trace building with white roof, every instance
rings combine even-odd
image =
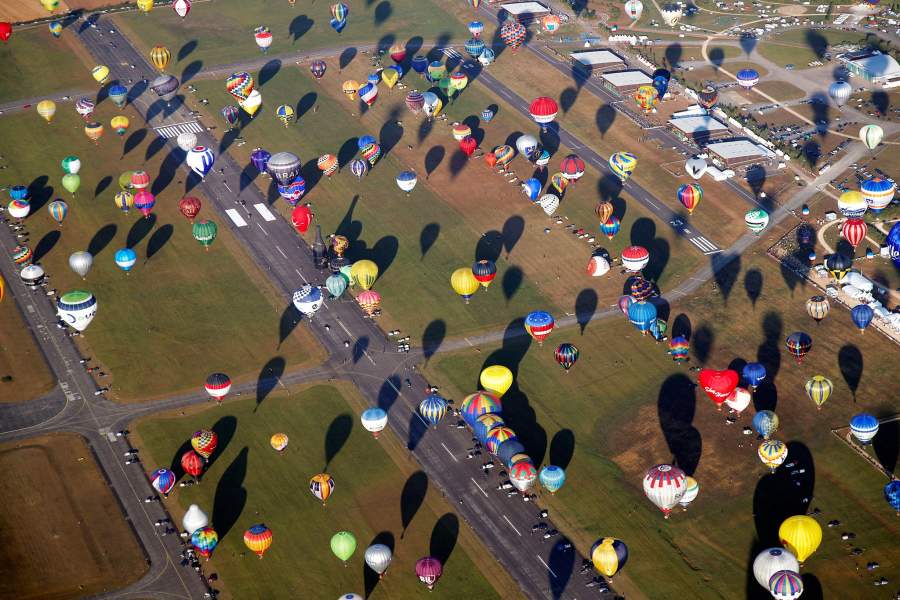
[[[641,70],[628,70],[608,73],[601,75],[604,87],[621,97],[632,93],[637,90],[640,86],[652,84],[652,78]]]
[[[775,158],[774,152],[747,139],[737,139],[733,140],[713,142],[706,145],[705,149],[714,164],[728,168],[732,168],[760,161],[770,160]]]
[[[613,52],[605,49],[598,49],[596,50],[572,52],[570,56],[573,63],[590,71],[599,71],[615,69],[621,69],[625,67],[625,63],[624,59]]]
[[[854,76],[860,77],[865,80],[884,87],[894,87],[900,84],[900,64],[890,55],[877,52],[854,58],[844,57],[844,62],[849,72]]]
[[[514,2],[502,4],[501,9],[521,22],[522,24],[527,25],[533,21],[551,13],[550,8],[540,2],[534,1],[526,1],[522,2]]]
[[[706,115],[693,115],[674,118],[668,121],[669,128],[679,138],[694,142],[699,145],[704,145],[712,141],[729,137],[730,133],[728,126],[713,117]]]

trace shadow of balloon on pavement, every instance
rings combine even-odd
[[[256,403],[253,413],[257,412],[262,403],[280,382],[280,378],[283,374],[285,369],[286,363],[284,358],[280,356],[276,356],[269,360],[262,368],[258,377],[256,389]]]

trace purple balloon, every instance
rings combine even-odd
[[[267,164],[272,154],[261,148],[256,148],[251,154],[251,160],[253,164],[261,173],[265,173],[267,168]]]

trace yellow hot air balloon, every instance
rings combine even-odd
[[[88,138],[92,140],[96,144],[98,144],[99,140],[102,136],[104,132],[104,129],[102,124],[98,122],[90,122],[85,125],[84,130]]]
[[[270,440],[270,444],[274,450],[282,454],[289,442],[289,439],[287,435],[283,433],[276,433],[271,436]]]
[[[36,105],[36,109],[39,115],[49,123],[51,122],[57,108],[55,102],[51,100],[42,100]]]
[[[513,373],[507,367],[500,365],[493,365],[484,369],[480,375],[480,382],[483,389],[494,392],[498,397],[502,397],[509,389],[513,382]]]
[[[806,394],[816,405],[818,410],[828,399],[833,391],[833,384],[829,379],[821,375],[815,375],[805,383]]]
[[[364,290],[370,290],[377,278],[379,270],[377,264],[370,260],[361,260],[354,263],[351,268],[351,278],[354,284],[359,286]]]
[[[98,65],[93,68],[91,72],[93,77],[100,85],[105,84],[109,77],[110,71],[108,67],[104,65]]]
[[[1,274],[0,277],[0,303],[3,300],[5,292],[5,282]]]
[[[61,0],[40,0],[43,8],[49,12],[51,12],[58,8]]]
[[[170,61],[171,55],[170,51],[164,45],[155,45],[150,52],[150,58],[153,65],[160,71],[164,70]]]
[[[480,284],[473,274],[470,267],[464,267],[455,270],[451,276],[450,281],[453,290],[464,299],[467,304],[472,295],[479,289]]]
[[[247,98],[239,102],[239,104],[244,111],[249,115],[253,117],[260,107],[262,102],[260,91],[254,89],[250,93]]]
[[[130,123],[129,119],[122,115],[117,115],[111,119],[110,125],[115,133],[120,136],[124,135],[129,127]]]
[[[804,515],[796,515],[786,519],[779,528],[778,535],[783,546],[792,553],[802,563],[817,550],[822,540],[822,528],[814,518]]]
[[[136,4],[139,11],[146,13],[148,13],[152,10],[153,6],[153,0],[137,0]]]
[[[396,69],[390,68],[388,69],[384,69],[381,73],[381,78],[383,82],[387,85],[389,89],[392,89],[399,80],[399,73]]]
[[[360,85],[357,81],[352,80],[348,80],[342,83],[342,90],[348,100],[353,101],[357,99],[357,96]]]

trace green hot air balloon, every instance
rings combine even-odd
[[[68,174],[76,174],[79,172],[81,165],[81,161],[77,156],[73,155],[69,155],[62,159],[61,164],[63,171]]]
[[[133,191],[132,178],[133,171],[124,171],[118,179],[118,185],[122,191]]]
[[[357,544],[355,537],[352,533],[345,531],[340,531],[333,536],[330,543],[332,552],[341,560],[345,563],[349,560],[355,551]]]
[[[194,223],[192,230],[193,237],[208,251],[210,246],[214,241],[217,235],[217,226],[213,221],[201,220]]]
[[[62,184],[63,188],[73,195],[76,193],[80,186],[81,181],[79,175],[72,173],[68,173],[63,176],[62,180]]]
[[[327,289],[332,294],[333,298],[339,298],[344,292],[348,286],[347,280],[342,275],[337,274],[327,277],[325,284]]]

